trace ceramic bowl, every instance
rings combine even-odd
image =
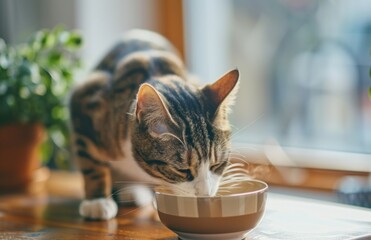
[[[157,210],[162,223],[171,230],[178,234],[181,239],[241,239],[260,222],[264,212],[268,187],[266,183],[256,180],[248,180],[240,183],[238,187],[234,188],[227,194],[220,194],[214,197],[200,197],[178,196],[172,193],[169,189],[162,187],[155,188],[155,196],[157,204]]]

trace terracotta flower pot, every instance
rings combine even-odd
[[[39,152],[40,152],[40,147],[45,137],[45,131],[42,125],[38,124],[13,124],[0,127],[0,192],[5,192],[21,190],[25,189],[32,181],[35,175],[35,171],[40,168],[41,164]]]

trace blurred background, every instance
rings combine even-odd
[[[0,0],[0,36],[9,44],[16,44],[23,41],[35,31],[44,28],[52,28],[61,24],[67,29],[78,29],[84,40],[81,55],[83,64],[74,82],[81,81],[88,72],[125,31],[134,28],[143,28],[159,32],[169,38],[180,51],[191,72],[197,76],[205,83],[211,82],[232,68],[238,68],[241,74],[240,89],[231,117],[234,128],[233,140],[237,150],[243,154],[253,147],[252,155],[262,147],[268,160],[279,165],[290,165],[333,170],[370,173],[371,169],[371,103],[368,97],[368,88],[371,82],[369,77],[371,40],[371,0],[348,1],[344,0],[210,0],[199,1],[195,0],[104,0]],[[284,153],[280,152],[283,148],[293,150]],[[267,150],[266,145],[274,146]]]

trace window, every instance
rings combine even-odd
[[[348,152],[364,154],[371,153],[371,102],[368,98],[368,87],[371,83],[369,72],[371,64],[370,52],[371,46],[371,2],[366,0],[352,1],[340,0],[336,1],[288,0],[208,0],[202,1],[184,1],[187,56],[191,71],[207,82],[211,82],[230,69],[237,67],[241,73],[239,94],[232,116],[232,122],[235,127],[234,143],[266,144],[272,139],[285,147],[289,147]]]

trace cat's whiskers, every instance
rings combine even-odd
[[[240,171],[242,172],[237,172],[229,174],[225,177],[224,176],[221,183],[224,183],[226,181],[236,179],[238,177],[248,177],[248,173],[244,172]]]
[[[152,186],[159,186],[162,185],[158,183],[154,183],[149,181],[145,182],[147,181],[138,181],[136,180],[130,181],[124,180],[126,181],[115,181],[115,184],[128,184],[137,185]]]
[[[233,150],[231,151],[227,151],[221,152],[225,154],[226,152],[229,156],[229,158],[235,158],[240,157],[239,159],[244,161],[244,162],[248,164],[249,163],[242,159],[248,158],[247,157],[249,154],[245,152],[243,153],[242,153],[239,151],[233,148]],[[257,149],[253,149],[256,150],[257,152]]]
[[[116,194],[126,192],[124,191],[129,191],[133,189],[138,186],[144,186],[154,190],[155,187],[165,187],[171,190],[176,194],[181,195],[189,195],[189,192],[188,192],[184,189],[174,184],[169,183],[164,181],[162,181],[159,183],[150,182],[142,181],[132,181],[124,180],[120,181],[115,181],[114,185],[116,185],[116,186],[120,184],[125,185],[113,193],[109,196],[107,198],[111,197]]]
[[[252,179],[250,177],[243,174],[237,174],[235,175],[224,179],[223,182],[220,183],[220,186],[222,186],[228,183],[232,182],[236,182],[240,180],[248,180]]]
[[[240,161],[244,163],[246,164],[244,165],[249,165],[250,163],[245,159],[238,157],[232,157],[234,161],[238,160],[236,161]]]
[[[229,169],[224,172],[224,174],[239,173],[249,174],[249,173],[246,169],[242,168],[231,168],[233,169]]]
[[[231,154],[230,152],[230,157],[236,157],[237,156],[242,158],[246,158],[246,155],[239,153],[232,152]]]
[[[243,167],[246,165],[242,163],[232,163],[228,165],[225,169],[225,171],[229,169],[235,168],[238,167]]]
[[[237,162],[238,163],[232,163],[227,166],[224,171],[222,177],[220,181],[217,195],[221,193],[227,193],[231,192],[231,190],[238,188],[239,185],[241,181],[244,181],[252,179],[251,178],[249,174],[249,172],[245,167],[245,163],[241,163]],[[239,159],[244,162],[246,162],[242,159]]]
[[[225,169],[223,173],[223,177],[227,172],[228,174],[228,171],[235,169],[239,169],[244,170],[246,165],[245,163],[235,162],[234,163],[230,163]]]

